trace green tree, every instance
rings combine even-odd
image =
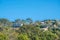
[[[42,33],[41,36],[41,37],[45,37],[42,39],[46,38],[46,40],[57,40],[58,38],[59,37],[55,34],[49,31],[46,31]]]
[[[29,40],[28,35],[26,34],[19,34],[18,36],[18,40]]]
[[[32,40],[40,40],[38,35],[33,35],[32,38]]]
[[[5,34],[0,32],[0,40],[8,40],[7,34],[6,36]]]
[[[27,22],[30,24],[34,22],[33,21],[31,18],[27,18],[26,21]]]
[[[10,21],[8,19],[4,18],[0,18],[0,24],[3,26],[9,26],[10,25]]]

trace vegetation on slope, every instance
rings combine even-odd
[[[59,36],[60,38],[60,20],[50,20],[36,21],[35,22],[30,18],[25,19],[27,20],[17,19],[14,21],[9,21],[9,20],[4,18],[0,18],[0,40],[60,40]]]

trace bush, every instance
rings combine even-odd
[[[7,34],[6,36],[5,34],[0,32],[0,40],[8,40]]]
[[[29,40],[28,36],[25,34],[19,34],[18,36],[18,40]]]

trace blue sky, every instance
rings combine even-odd
[[[38,20],[51,19],[60,19],[60,1],[58,0],[0,0],[0,18],[7,18],[11,20],[14,20],[20,18],[21,19],[25,19],[29,17],[33,19],[34,20]]]

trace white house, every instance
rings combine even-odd
[[[46,25],[42,25],[40,28],[45,31],[48,30],[48,26]]]

